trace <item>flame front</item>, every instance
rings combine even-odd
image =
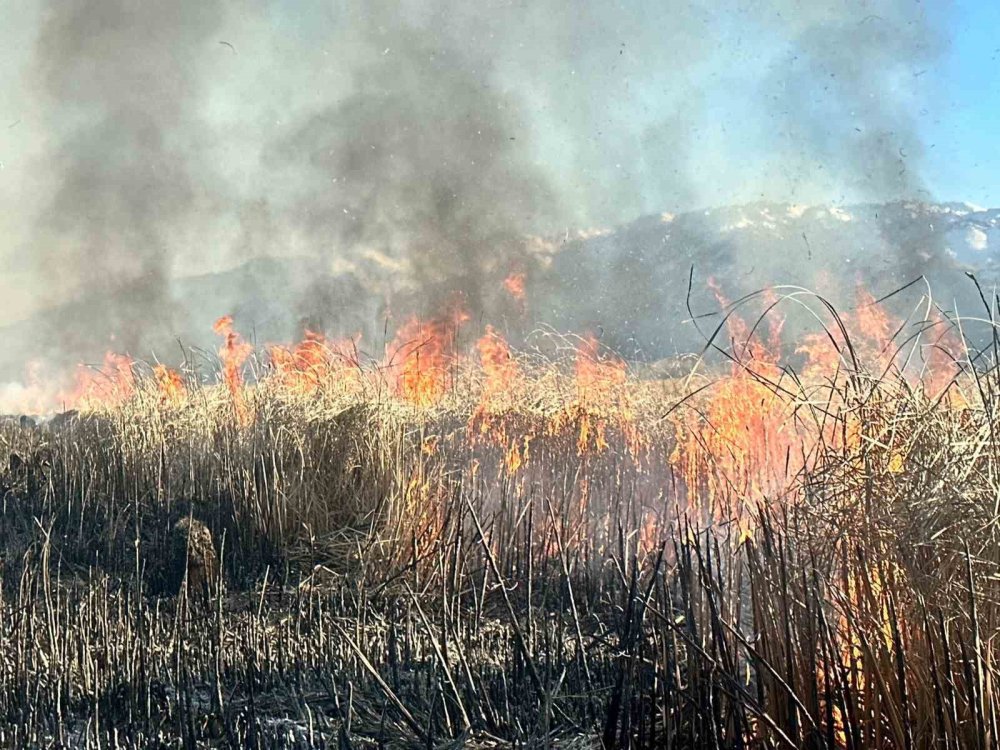
[[[491,326],[487,325],[485,334],[478,340],[476,344],[485,381],[483,387],[479,408],[485,411],[499,411],[510,405],[521,389],[522,381],[521,367],[513,356],[506,339]]]
[[[273,345],[267,349],[275,380],[279,387],[294,393],[307,394],[337,384],[348,390],[358,387],[360,365],[357,349],[360,335],[350,339],[331,341],[321,333],[307,330],[301,342],[291,346]]]
[[[514,271],[507,276],[503,282],[504,288],[516,302],[523,306],[526,301],[526,291],[525,287],[526,277],[523,271]]]
[[[962,344],[948,320],[930,314],[918,350],[924,356],[905,359],[894,349],[894,336],[901,327],[864,288],[857,288],[856,307],[820,332],[803,337],[793,351],[801,363],[791,375],[782,354],[785,323],[773,291],[759,295],[761,318],[751,325],[734,311],[718,283],[710,283],[726,316],[728,366],[707,376],[712,380],[696,393],[680,391],[694,385],[678,379],[655,382],[634,377],[623,359],[603,349],[594,334],[578,338],[570,358],[531,365],[489,324],[475,344],[476,359],[463,357],[457,335],[470,316],[459,306],[432,318],[409,317],[397,330],[393,341],[373,366],[362,365],[358,336],[338,340],[309,329],[298,343],[268,346],[265,369],[249,384],[243,374],[254,348],[237,333],[232,315],[217,319],[212,330],[224,340],[219,349],[221,381],[240,425],[249,425],[260,386],[289,397],[363,398],[388,392],[414,409],[438,408],[461,381],[469,387],[454,404],[458,409],[470,395],[466,434],[471,444],[498,448],[504,470],[514,474],[528,466],[544,440],[564,439],[582,459],[620,452],[640,462],[657,450],[682,480],[681,496],[706,508],[718,519],[742,518],[744,509],[783,497],[793,479],[826,446],[858,453],[865,440],[892,440],[884,435],[864,435],[865,412],[843,401],[845,391],[833,386],[862,362],[879,372],[894,369],[934,398],[948,390],[950,403],[960,406],[961,391],[952,385],[961,370]],[[126,355],[108,353],[99,368],[79,368],[72,387],[52,395],[36,382],[29,393],[35,401],[54,400],[69,408],[113,408],[143,392],[142,368]],[[158,363],[148,379],[162,405],[178,408],[187,402],[190,388],[179,372]],[[664,409],[664,416],[650,420],[647,393],[670,382],[683,408]],[[805,406],[825,398],[825,410],[840,416],[821,425],[802,418]],[[887,472],[904,475],[908,458],[898,449],[883,459]],[[503,284],[515,298],[523,288],[523,275],[513,274]],[[667,437],[650,430],[658,423],[670,426]],[[741,527],[749,539],[754,529]]]
[[[244,425],[250,421],[250,415],[242,388],[243,382],[242,368],[253,352],[253,346],[243,341],[240,335],[235,331],[233,318],[230,314],[218,319],[213,325],[213,331],[224,338],[224,342],[219,351],[222,368],[223,381],[230,392],[238,421]]]
[[[187,389],[182,376],[179,372],[161,364],[154,367],[153,372],[162,403],[166,405],[177,406],[183,402],[187,394]]]
[[[438,403],[448,391],[452,378],[453,368],[457,362],[456,339],[459,327],[468,320],[468,314],[457,308],[452,314],[424,321],[414,315],[401,326],[387,352],[387,367],[395,373],[395,391],[404,400],[417,407],[429,407]]]
[[[633,413],[628,392],[624,387],[627,379],[627,368],[625,362],[610,354],[602,356],[597,339],[592,334],[583,338],[577,347],[575,364],[576,418],[579,424],[577,447],[581,455],[592,449],[599,452],[608,449],[607,430],[612,425],[627,428],[632,422]]]
[[[107,352],[100,367],[96,368],[81,366],[77,368],[74,386],[69,393],[62,396],[61,401],[69,407],[86,409],[120,406],[131,398],[136,392],[136,378],[133,361],[130,356]]]

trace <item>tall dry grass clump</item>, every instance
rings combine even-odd
[[[194,375],[137,374],[126,397],[38,427],[13,420],[0,427],[3,550],[0,613],[0,745],[11,747],[352,747],[371,746],[987,748],[997,743],[998,516],[995,353],[951,349],[951,359],[921,368],[914,365],[928,334],[893,339],[870,308],[869,318],[838,316],[790,362],[782,361],[764,322],[746,326],[731,308],[709,341],[719,356],[670,377],[640,376],[590,338],[558,340],[565,356],[518,355],[493,331],[470,361],[432,357],[404,362],[405,388],[389,368],[347,363],[316,334],[300,347],[275,351],[246,381],[199,385]],[[183,525],[199,529],[202,559],[216,559],[220,573],[204,580],[202,604],[181,593],[168,563]]]

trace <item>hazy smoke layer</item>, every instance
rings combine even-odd
[[[554,198],[542,171],[529,161],[516,139],[526,131],[514,98],[490,87],[491,74],[484,62],[445,41],[397,25],[390,13],[373,13],[372,17],[361,19],[354,31],[375,46],[384,45],[385,52],[354,70],[352,92],[302,121],[267,153],[272,168],[292,172],[297,183],[309,188],[289,215],[321,256],[331,261],[343,257],[375,259],[396,276],[396,287],[413,298],[409,305],[433,314],[450,293],[459,293],[470,312],[481,313],[484,297],[497,293],[503,275],[524,261],[527,231],[553,221]]]
[[[941,54],[946,43],[928,18],[926,4],[910,2],[845,4],[845,12],[833,14],[806,10],[798,33],[792,37],[782,58],[764,83],[763,93],[775,113],[775,124],[785,138],[819,169],[828,172],[842,192],[865,201],[907,198],[930,199],[921,169],[925,150],[916,123],[922,111],[913,104],[930,99],[920,80]],[[900,280],[911,280],[923,273],[933,277],[942,264],[944,247],[931,228],[926,227],[924,232],[886,238],[897,251],[894,264],[885,269]],[[788,15],[795,12],[789,3]]]
[[[377,328],[380,314],[432,310],[459,292],[473,314],[504,312],[500,279],[512,269],[537,267],[524,237],[716,203],[755,199],[831,201],[925,197],[916,113],[927,96],[919,77],[945,46],[919,2],[849,0],[824,5],[778,0],[732,9],[728,3],[635,0],[620,4],[542,0],[528,4],[497,2],[222,3],[209,0],[142,3],[126,0],[44,1],[29,75],[40,84],[43,118],[37,125],[49,140],[38,167],[50,188],[43,206],[20,207],[37,216],[27,251],[36,262],[38,295],[47,304],[73,298],[73,314],[54,317],[41,345],[73,357],[93,357],[115,333],[117,347],[140,352],[221,312],[217,294],[176,307],[170,279],[191,269],[208,270],[262,255],[305,255],[312,259],[297,281],[293,316]],[[641,289],[645,309],[684,290],[651,287],[652,255],[641,262],[608,262],[622,273],[598,280],[615,295]],[[895,262],[902,275],[912,275],[927,261],[906,245]],[[537,316],[575,290],[552,290],[548,300],[533,300]],[[753,262],[729,252],[715,252],[728,263]]]
[[[148,324],[171,327],[172,315],[169,292],[171,238],[210,206],[199,193],[205,188],[197,171],[200,123],[197,114],[204,73],[195,62],[213,40],[223,15],[223,3],[212,0],[142,3],[126,0],[59,0],[46,7],[37,44],[37,75],[51,117],[61,123],[65,138],[52,149],[45,164],[53,189],[51,201],[40,211],[32,255],[39,268],[40,292],[84,297],[71,320],[61,320],[49,330],[50,344],[65,349],[116,335],[116,346],[135,349],[145,343]]]
[[[787,41],[760,90],[774,116],[773,122],[791,149],[796,149],[822,169],[833,174],[841,189],[859,198],[880,200],[917,196],[924,187],[920,164],[924,149],[917,131],[918,107],[913,107],[922,92],[920,79],[943,51],[944,41],[927,18],[925,4],[909,2],[859,3],[836,4],[844,9],[836,14],[800,8],[798,3],[786,3],[784,17],[798,17],[797,28]]]

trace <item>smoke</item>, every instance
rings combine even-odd
[[[864,0],[819,4],[772,0],[733,10],[723,3],[638,0],[617,4],[543,0],[528,4],[494,0],[485,6],[448,0],[348,3],[224,3],[214,0],[141,3],[124,0],[44,0],[27,77],[37,83],[45,145],[35,166],[49,187],[44,203],[23,210],[35,218],[27,245],[40,307],[76,299],[72,314],[53,318],[47,345],[71,357],[93,357],[115,332],[114,348],[141,352],[167,337],[203,325],[219,300],[205,299],[203,311],[177,307],[170,283],[180,274],[231,267],[258,256],[305,255],[312,259],[291,317],[379,327],[379,315],[434,310],[457,293],[474,315],[503,311],[502,277],[513,268],[542,268],[525,237],[629,221],[643,214],[759,199],[838,202],[927,196],[918,113],[931,97],[921,73],[936,63],[946,44],[921,4],[892,0],[874,6]],[[603,299],[626,298],[638,288],[653,320],[658,296],[683,292],[654,288],[656,252],[645,252],[640,261],[607,259]],[[540,314],[568,296],[585,306],[588,290],[552,289],[548,300],[533,300]],[[896,264],[908,274],[923,262],[902,250]]]
[[[171,252],[177,236],[184,236],[211,204],[198,163],[200,152],[197,104],[204,81],[194,61],[205,54],[223,17],[223,3],[203,0],[148,4],[117,0],[93,2],[59,0],[48,5],[41,17],[34,74],[60,140],[41,165],[52,185],[51,197],[38,216],[31,252],[40,281],[39,292],[49,303],[74,297],[82,301],[70,320],[58,319],[47,332],[50,346],[69,354],[112,334],[117,348],[130,349],[149,343],[148,333],[160,327],[168,333],[176,324],[170,299]]]
[[[918,129],[918,104],[924,86],[920,79],[943,53],[945,42],[928,17],[924,4],[908,2],[864,3],[844,3],[844,12],[835,16],[804,17],[761,87],[761,95],[774,115],[773,123],[783,140],[829,173],[841,190],[855,200],[912,198],[927,191],[920,169],[925,150]]]
[[[685,160],[697,97],[684,96],[685,116],[669,101],[655,117],[634,121],[630,80],[693,62],[699,55],[688,8],[648,4],[626,9],[591,6],[582,16],[575,4],[551,0],[526,6],[495,2],[488,11],[453,2],[369,3],[336,19],[343,24],[335,45],[350,62],[350,80],[333,101],[302,118],[266,151],[265,163],[297,197],[286,202],[285,220],[305,245],[331,265],[379,278],[391,276],[391,288],[372,282],[393,312],[433,311],[456,295],[471,314],[493,316],[512,310],[500,282],[511,270],[535,267],[527,237],[590,221],[626,221],[666,198],[673,202],[689,200]],[[312,301],[329,295],[316,294],[307,299],[303,312],[315,318]]]
[[[800,152],[789,159],[793,164],[796,156],[826,172],[830,184],[853,200],[877,201],[931,198],[923,171],[926,152],[917,120],[935,97],[925,76],[946,49],[946,41],[936,28],[925,4],[909,2],[845,3],[843,12],[832,17],[820,11],[814,18],[807,14],[771,73],[763,82],[761,94],[773,113],[773,124],[782,139]],[[901,225],[883,222],[885,242],[893,255],[885,270],[900,283],[925,274],[933,279],[947,264],[943,239],[930,225],[910,226],[904,236]],[[882,264],[885,259],[873,258],[872,262]]]
[[[525,258],[527,233],[550,222],[556,201],[543,173],[516,143],[527,130],[513,98],[489,87],[491,76],[480,61],[457,47],[433,43],[431,39],[408,28],[388,28],[379,21],[392,17],[388,13],[363,20],[354,31],[385,51],[354,71],[351,94],[306,118],[268,152],[269,165],[276,170],[291,170],[306,195],[292,206],[291,218],[325,260],[374,258],[394,271],[395,287],[420,307],[434,307],[455,292],[470,312],[481,313],[484,299],[495,293],[500,278]]]

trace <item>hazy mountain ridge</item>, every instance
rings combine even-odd
[[[1000,269],[1000,209],[980,209],[962,204],[889,203],[834,207],[811,207],[769,203],[760,203],[672,215],[648,216],[607,234],[565,245],[545,271],[533,298],[547,300],[548,306],[536,312],[558,328],[600,328],[614,347],[654,358],[699,347],[703,339],[692,325],[676,325],[688,317],[687,282],[692,281],[691,306],[696,314],[719,309],[707,283],[712,279],[729,299],[777,284],[796,285],[821,293],[842,309],[854,304],[856,284],[863,284],[879,297],[923,275],[929,280],[934,297],[944,308],[980,313],[978,294],[965,272],[974,272],[985,287],[993,284]],[[927,290],[923,285],[898,302],[903,306]]]
[[[984,286],[992,286],[1000,271],[1000,209],[983,209],[965,204],[904,202],[833,207],[759,203],[674,214],[650,215],[614,229],[569,232],[530,242],[527,306],[512,305],[499,284],[487,301],[483,322],[493,322],[516,335],[543,323],[560,330],[593,330],[622,352],[652,359],[698,348],[703,339],[688,319],[688,278],[693,278],[691,304],[697,314],[719,307],[707,284],[711,277],[730,299],[773,284],[794,284],[821,292],[839,305],[851,305],[855,283],[864,283],[878,296],[922,275],[929,277],[936,298],[949,310],[957,299],[967,313],[977,299],[965,272],[974,271]],[[263,257],[226,272],[177,279],[170,285],[170,303],[162,310],[148,309],[139,335],[134,320],[109,320],[100,313],[106,309],[134,309],[94,297],[75,300],[0,330],[5,345],[0,360],[0,376],[13,380],[23,375],[25,363],[36,358],[63,367],[69,352],[94,362],[109,348],[139,357],[176,361],[181,354],[178,342],[211,349],[218,345],[210,324],[222,314],[234,314],[239,329],[260,344],[286,340],[310,326],[345,335],[362,329],[369,351],[383,347],[393,288],[402,287],[390,270],[374,264],[332,274],[319,259]],[[434,300],[410,300],[396,292],[396,311],[433,307]],[[142,288],[120,291],[136,297],[141,310]]]

